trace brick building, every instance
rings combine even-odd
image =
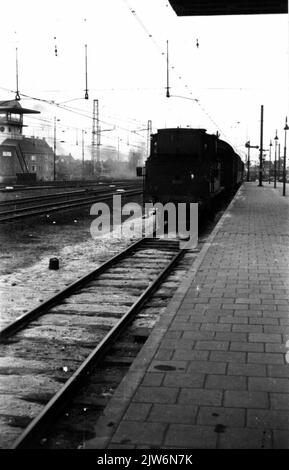
[[[25,108],[20,105],[19,101],[12,100],[10,101],[0,101],[0,182],[9,183],[14,183],[23,180],[31,181],[42,180],[53,180],[54,152],[44,139],[23,136],[22,130],[24,126],[23,119],[23,114],[38,114],[40,112]]]

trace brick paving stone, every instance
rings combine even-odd
[[[252,318],[258,318],[262,317],[263,319],[263,311],[259,310],[253,310],[249,309],[251,310],[241,311],[236,311],[232,312],[235,313],[233,314],[239,317],[243,316],[249,319]],[[270,315],[271,317],[271,314]]]
[[[172,357],[174,353],[174,350],[172,349],[168,349],[160,348],[156,354],[155,356],[155,360],[170,360]]]
[[[248,385],[248,389],[250,390],[274,392],[278,392],[283,393],[281,392],[289,393],[289,379],[287,378],[275,378],[267,377],[263,378],[259,377],[251,377],[247,380],[249,380]]]
[[[166,404],[166,405],[157,404],[152,407],[148,420],[154,422],[173,423],[188,423],[193,424],[195,423],[196,415],[198,410],[198,406],[194,406],[188,405],[185,408],[183,405],[179,404],[170,405]]]
[[[174,351],[174,354],[173,359],[176,360],[183,360],[190,361],[194,360],[198,361],[202,361],[207,359],[209,355],[209,351],[192,350],[192,351],[185,349],[178,349]]]
[[[208,390],[200,388],[201,389],[186,388],[182,388],[178,399],[178,403],[185,404],[192,404],[217,406],[221,406],[222,396],[223,392],[219,390]]]
[[[285,344],[267,343],[269,344],[265,344],[265,352],[272,353],[286,353],[288,349]]]
[[[161,347],[165,349],[174,349],[178,347],[180,347],[182,349],[192,349],[195,343],[196,342],[192,339],[194,338],[183,338],[176,340],[178,339],[167,339],[165,338],[161,343]]]
[[[216,340],[235,341],[243,342],[247,342],[247,334],[245,333],[238,333],[232,332],[226,333],[220,332],[216,332],[215,337]]]
[[[248,324],[248,317],[227,316],[220,318],[220,323],[224,323],[241,324]]]
[[[227,364],[224,362],[220,362],[198,361],[196,362],[191,362],[188,368],[188,373],[192,373],[199,372],[204,374],[208,374],[212,373],[217,374],[224,374],[226,370]]]
[[[211,341],[197,341],[195,345],[195,349],[204,350],[221,350],[225,351],[228,350],[229,344],[229,342]]]
[[[230,352],[216,351],[212,351],[210,355],[210,359],[211,361],[224,362],[231,362],[244,363],[246,360],[246,353],[242,352],[234,352],[228,351]]]
[[[144,421],[147,417],[152,406],[150,403],[131,403],[123,418],[124,420],[137,421]]]
[[[164,375],[164,373],[160,373],[156,372],[152,373],[148,372],[149,373],[146,373],[142,381],[142,385],[145,386],[160,386],[163,381]]]
[[[250,333],[249,336],[249,341],[255,342],[272,343],[280,343],[282,340],[282,338],[280,334],[254,334]]]
[[[269,400],[268,393],[263,392],[240,391],[230,390],[225,392],[224,406],[232,407],[251,408],[269,408]]]
[[[263,326],[261,325],[245,325],[237,324],[232,326],[232,331],[234,332],[238,332],[255,333],[263,333]]]
[[[289,410],[289,394],[287,393],[270,393],[270,395],[271,405],[272,409],[278,409]]]
[[[261,302],[261,300],[260,299],[256,299],[245,297],[247,298],[238,298],[234,301],[237,303],[244,304],[260,304]]]
[[[275,430],[273,432],[273,448],[276,449],[289,449],[289,431],[285,431]]]
[[[269,317],[261,317],[263,318],[255,317],[250,317],[249,319],[249,323],[252,324],[269,325],[267,324],[275,325],[279,325],[278,320],[277,318]]]
[[[216,448],[217,444],[217,435],[214,431],[214,427],[194,425],[176,424],[171,424],[166,434],[165,443],[167,445],[178,447],[182,449],[188,448],[189,449],[212,449]]]
[[[282,410],[283,411],[271,410],[267,410],[253,409],[255,410],[248,409],[247,414],[247,426],[251,428],[272,429],[278,429],[282,430],[285,429],[289,430],[289,412]]]
[[[289,378],[289,365],[287,364],[283,364],[285,365],[273,365],[275,366],[269,365],[268,368],[268,376],[271,377],[285,377]]]
[[[205,320],[205,314],[203,313],[202,315],[198,314],[190,315],[192,314],[188,315],[187,322],[189,324],[198,323],[198,324]],[[184,318],[180,317],[180,323],[184,320],[182,319]],[[176,324],[176,322],[172,323],[175,324]]]
[[[236,390],[243,390],[247,389],[246,378],[241,376],[225,375],[208,375],[205,383],[205,387],[209,389],[213,389]]]
[[[231,324],[220,324],[208,323],[204,323],[203,325],[202,323],[200,330],[203,331],[212,331],[227,332],[231,330]]]
[[[264,328],[264,333],[273,334],[277,333],[281,334],[285,334],[289,332],[289,327],[282,326],[268,325],[264,325],[263,330]]]
[[[274,364],[284,364],[285,359],[285,355],[284,354],[264,353],[250,353],[249,351],[248,356],[248,363],[253,363]]]
[[[199,330],[201,323],[186,323],[182,322],[182,323],[177,322],[170,324],[170,328],[169,331],[180,331],[182,332],[190,330]]]
[[[273,305],[268,305],[262,304],[260,305],[252,305],[250,306],[250,310],[255,310],[265,312],[267,311],[270,312],[270,316],[271,316],[273,311],[277,311],[277,307]]]
[[[230,346],[230,350],[233,351],[253,352],[263,352],[264,350],[264,345],[260,343],[239,342],[231,342]]]
[[[190,373],[168,372],[165,376],[163,383],[164,387],[183,387],[187,388],[192,387],[199,388],[204,385],[205,378],[205,374],[196,372],[195,374]]]
[[[148,387],[140,386],[137,391],[133,398],[133,402],[156,403],[175,403],[178,393],[178,388],[158,387]]]
[[[270,431],[256,430],[242,427],[240,428],[230,428],[228,432],[220,434],[219,439],[218,449],[272,449],[272,437]]]
[[[219,316],[223,318],[224,317],[231,316],[234,314],[234,310],[232,309],[233,310],[228,309],[224,310],[220,308],[216,308],[208,307],[205,311],[207,315],[212,315]]]
[[[182,338],[184,339],[199,340],[209,340],[214,338],[214,332],[208,331],[184,331]]]
[[[266,377],[266,369],[265,365],[255,364],[244,364],[230,363],[228,366],[228,375],[236,375],[247,376],[251,376],[256,377],[254,376]]]
[[[237,310],[248,310],[249,308],[249,304],[247,303],[245,304],[225,304],[221,307],[224,309],[228,309]]]
[[[162,443],[166,428],[166,425],[161,423],[154,423],[134,421],[124,421],[120,423],[113,437],[113,443],[128,444],[138,444],[155,445],[159,445]]]
[[[165,335],[165,338],[168,339],[179,339],[181,337],[182,333],[182,331],[172,331],[168,330]]]
[[[199,411],[197,420],[197,424],[204,425],[220,425],[228,427],[237,427],[245,425],[245,409],[240,409],[225,407],[227,408],[219,407],[205,407],[201,406]]]

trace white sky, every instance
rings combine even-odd
[[[1,52],[0,99],[13,99],[14,94],[5,90],[15,90],[15,47],[19,52],[19,89],[21,93],[38,98],[60,102],[76,99],[67,104],[92,115],[92,99],[99,99],[101,125],[102,129],[116,129],[102,133],[102,144],[117,146],[120,138],[120,150],[126,153],[131,146],[146,142],[146,131],[140,131],[138,136],[131,131],[146,128],[148,120],[152,120],[153,129],[180,126],[203,127],[212,133],[219,129],[222,138],[232,143],[239,152],[245,152],[244,143],[250,139],[252,145],[259,145],[260,121],[260,105],[264,104],[264,145],[266,149],[277,128],[282,148],[284,123],[288,108],[288,15],[258,15],[195,17],[177,17],[166,0],[16,0],[1,3]],[[57,128],[57,140],[65,140],[61,148],[65,152],[69,151],[75,156],[80,156],[81,129],[87,129],[86,144],[91,141],[92,120],[37,101],[23,99],[20,104],[41,110],[41,118],[49,122],[44,122],[26,117],[29,128],[24,132],[52,138],[52,123],[54,114],[61,119]],[[165,50],[169,39],[171,95],[198,99],[199,103],[181,98],[165,98],[166,74]],[[88,44],[88,76],[89,100],[84,100],[84,43]],[[53,52],[56,43],[59,56]],[[200,48],[195,47],[197,38]]]

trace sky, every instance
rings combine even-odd
[[[90,154],[93,100],[98,99],[102,146],[118,147],[123,154],[146,147],[148,120],[152,121],[153,133],[159,128],[180,126],[206,129],[210,134],[219,131],[221,138],[231,143],[242,157],[246,154],[245,144],[249,139],[252,145],[260,145],[260,107],[264,105],[264,147],[269,148],[270,139],[274,140],[276,130],[283,147],[285,117],[288,113],[288,41],[288,15],[262,15],[178,17],[166,0],[25,0],[2,3],[0,41],[1,72],[0,81],[0,99],[14,99],[16,86],[15,69],[15,52],[17,46],[19,66],[19,88],[22,106],[34,108],[42,112],[40,116],[26,117],[25,133],[46,138],[51,145],[53,141],[53,119],[57,117],[57,132],[58,152],[71,153],[77,158],[81,158],[81,139],[83,131],[86,159]],[[169,74],[170,98],[166,98],[166,40],[169,47]],[[89,99],[85,101],[85,44],[87,44],[88,82]],[[259,153],[253,149],[250,157],[257,159]]]

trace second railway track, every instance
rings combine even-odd
[[[74,283],[35,309],[24,315],[0,332],[0,423],[2,430],[2,448],[26,448],[32,445],[41,433],[55,418],[80,386],[91,370],[99,366],[125,329],[129,325],[184,254],[176,240],[161,240],[154,238],[143,238],[95,270]]]
[[[112,190],[99,191],[92,193],[86,193],[82,195],[73,194],[71,200],[66,199],[70,195],[65,194],[60,197],[66,200],[59,200],[59,195],[55,195],[55,199],[53,202],[49,202],[45,199],[31,198],[28,207],[17,207],[0,211],[0,224],[16,221],[24,218],[53,213],[62,210],[66,210],[73,209],[91,204],[95,202],[111,199],[114,195],[119,194],[117,189]],[[140,195],[143,191],[139,188],[130,189],[129,188],[124,190],[123,194],[127,196],[133,196]],[[9,202],[9,205],[6,201],[6,206],[14,205]],[[16,203],[22,205],[21,200]],[[37,204],[36,205],[32,204],[34,200]],[[52,197],[49,195],[48,199]]]

